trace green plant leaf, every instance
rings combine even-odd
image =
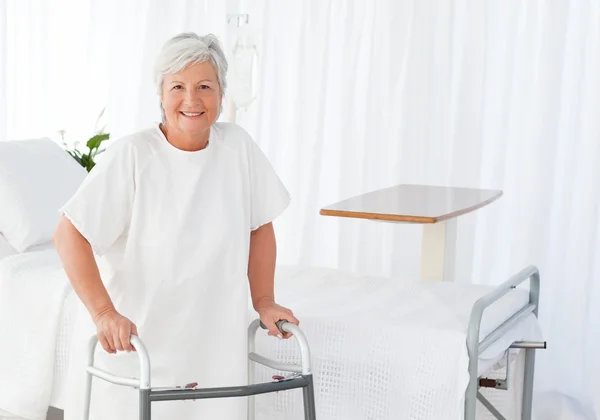
[[[86,154],[81,156],[81,163],[83,167],[87,168],[89,164],[90,159],[89,155]]]
[[[85,166],[82,161],[81,158],[71,151],[67,151],[81,166],[85,167]]]
[[[105,133],[101,134],[99,134],[94,136],[88,140],[87,145],[87,147],[91,150],[97,149],[101,144],[104,141],[109,139],[111,134]]]

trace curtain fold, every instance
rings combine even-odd
[[[0,74],[2,131],[0,139],[17,139],[46,136],[59,139],[58,130],[66,130],[70,142],[84,142],[93,134],[95,123],[102,109],[106,109],[102,120],[113,137],[119,137],[160,120],[159,101],[152,78],[154,59],[163,43],[172,36],[180,32],[214,33],[227,43],[226,20],[226,2],[179,0],[166,2],[161,0],[139,1],[47,0],[10,0],[0,3],[0,47],[3,53]]]
[[[496,285],[527,264],[538,265],[543,279],[540,317],[550,348],[537,354],[536,410],[540,419],[596,419],[600,413],[600,309],[600,168],[600,35],[600,4],[596,1],[467,2],[391,0],[368,2],[323,1],[288,4],[266,2],[258,109],[257,138],[293,195],[292,205],[276,223],[280,263],[329,266],[371,274],[414,277],[419,274],[420,226],[400,225],[319,216],[319,209],[336,201],[368,191],[402,183],[410,183],[502,189],[505,195],[492,205],[458,219],[457,281]]]
[[[8,69],[7,50],[7,38],[8,34],[7,21],[7,2],[0,2],[0,141],[4,141],[7,140],[8,133],[7,124],[7,109],[8,105],[7,98],[7,73]]]

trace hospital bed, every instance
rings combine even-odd
[[[496,288],[443,282],[411,281],[365,276],[328,268],[279,266],[277,270],[277,294],[282,303],[293,308],[311,344],[318,419],[392,419],[408,407],[411,413],[421,412],[420,419],[439,418],[439,410],[448,411],[448,402],[438,403],[433,400],[456,402],[459,393],[465,420],[485,419],[484,406],[502,420],[501,412],[522,413],[522,419],[530,419],[534,364],[534,349],[544,347],[536,318],[539,299],[539,275],[535,267],[527,267]],[[77,299],[73,292],[68,292],[58,313],[47,315],[59,318],[53,361],[51,394],[48,404],[59,409],[64,406],[66,371],[69,358],[69,347]],[[299,395],[289,396],[284,394],[256,397],[257,419],[302,419],[302,406]],[[300,360],[293,343],[265,337],[257,337],[256,352],[273,359],[297,364]],[[510,395],[509,402],[493,395],[506,407],[496,410],[484,395],[489,389]],[[257,368],[253,379],[256,383],[270,380],[273,370]],[[496,379],[488,379],[488,373],[499,369],[504,372]],[[514,368],[524,355],[524,370]],[[37,251],[39,258],[53,250]],[[522,389],[521,397],[512,391]],[[446,351],[438,351],[441,345]]]
[[[375,277],[328,268],[278,266],[276,278],[278,301],[294,310],[311,345],[318,419],[349,420],[407,418],[421,419],[462,418],[469,420],[488,418],[489,412],[496,418],[503,418],[499,411],[518,413],[505,418],[531,418],[531,408],[535,349],[545,347],[537,320],[539,301],[540,277],[536,267],[527,267],[496,287],[438,281]],[[24,377],[42,377],[50,380],[33,382],[40,397],[32,401],[20,393],[21,406],[31,408],[38,404],[64,408],[66,371],[69,359],[69,345],[75,320],[77,298],[70,289],[52,245],[45,242],[19,253],[3,245],[0,237],[0,326],[9,335],[20,330],[42,331],[24,338],[30,346],[23,346],[21,354],[0,366],[9,370],[11,366],[34,367],[36,371],[22,372]],[[300,395],[256,396],[256,419],[301,419],[302,410]],[[296,348],[287,340],[273,340],[266,336],[257,338],[256,351],[272,359],[299,363]],[[22,160],[31,166],[24,169],[23,179],[30,177],[37,168],[45,174],[45,182],[67,173],[45,164],[49,158],[46,154],[42,163],[32,156]],[[513,406],[496,409],[490,401],[501,401],[491,390],[511,395]],[[263,383],[274,372],[257,368],[252,380]],[[453,266],[446,251],[438,261],[446,276]],[[7,391],[16,392],[5,381],[20,378],[4,375],[0,380],[0,396]],[[52,213],[57,206],[37,202],[37,207]],[[54,188],[24,182],[21,188]],[[58,178],[51,181],[58,189],[65,184]],[[31,191],[31,196],[45,198],[53,196]],[[21,293],[21,287],[35,290],[35,295]],[[6,346],[0,349],[0,358],[6,357]],[[521,396],[510,394],[516,389],[522,389]],[[451,228],[440,237],[452,236]],[[249,320],[256,316],[249,309]],[[20,178],[12,172],[11,180]],[[435,234],[427,240],[436,241]]]

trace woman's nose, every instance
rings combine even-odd
[[[192,103],[196,103],[201,101],[201,93],[199,90],[195,89],[188,89],[186,93],[187,93],[187,100]]]

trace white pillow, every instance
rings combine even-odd
[[[82,167],[63,149],[49,138],[0,142],[0,232],[17,252],[23,252],[29,248],[50,241],[54,232],[60,216],[58,210],[75,192],[87,174],[86,170]]]
[[[0,261],[4,258],[12,255],[17,254],[17,252],[8,242],[1,233],[0,236]]]

